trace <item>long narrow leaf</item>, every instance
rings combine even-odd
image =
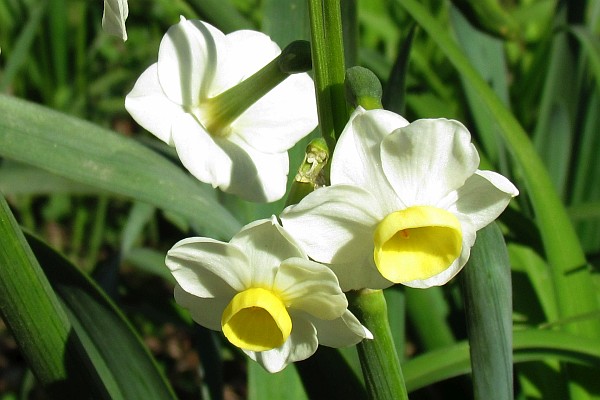
[[[38,167],[79,182],[112,192],[131,197],[180,214],[219,237],[228,238],[239,229],[239,223],[214,198],[209,190],[203,190],[196,181],[161,156],[138,143],[92,124],[29,102],[5,96],[0,97],[0,155]]]
[[[513,344],[514,362],[528,362],[544,360],[550,358],[591,367],[596,369],[600,368],[600,340],[594,339],[582,338],[571,334],[558,331],[530,330],[514,331]],[[469,359],[469,344],[465,341],[451,346],[426,353],[403,364],[403,370],[408,391],[412,391],[446,379],[470,373],[471,371]]]
[[[251,400],[274,399],[304,400],[308,399],[304,391],[295,368],[291,365],[282,371],[276,374],[271,374],[265,371],[262,367],[252,360],[248,360],[248,367],[249,381],[254,382],[249,388],[248,398]]]
[[[478,232],[476,241],[471,253],[469,261],[460,277],[462,284],[467,320],[467,330],[469,339],[475,399],[504,400],[513,398],[512,337],[512,300],[510,264],[501,231],[496,224],[493,223]]]
[[[48,393],[56,398],[87,398],[110,399],[110,390],[106,389],[103,382],[98,380],[93,369],[87,368],[90,364],[88,357],[65,312],[26,241],[3,196],[0,195],[0,314],[11,330],[29,366]]]
[[[30,236],[28,240],[35,254],[41,263],[52,286],[60,298],[76,333],[84,345],[94,367],[100,378],[111,390],[111,399],[175,399],[172,391],[152,358],[131,326],[100,288],[64,258],[36,238]],[[72,368],[81,368],[77,364]]]

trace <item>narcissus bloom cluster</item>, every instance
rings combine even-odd
[[[343,290],[366,288],[384,288],[396,283],[421,288],[445,284],[465,265],[476,237],[476,232],[498,217],[518,191],[504,176],[493,172],[478,170],[479,157],[466,128],[460,122],[443,119],[418,120],[409,124],[404,118],[385,110],[365,110],[358,108],[338,140],[331,164],[331,186],[314,191],[297,204],[286,209],[281,216],[283,225],[314,260],[329,264],[338,277]]]
[[[347,309],[348,303],[333,272],[325,266],[311,261],[279,224],[276,218],[256,221],[246,226],[227,243],[208,238],[188,238],[177,243],[167,254],[166,262],[177,282],[175,297],[178,303],[189,310],[194,320],[201,325],[214,330],[222,330],[227,339],[270,372],[280,371],[289,363],[308,358],[316,351],[318,344],[334,347],[350,346],[372,336]]]
[[[285,194],[289,164],[287,150],[317,126],[316,102],[313,82],[306,73],[292,74],[265,94],[261,92],[265,87],[248,87],[236,92],[236,88],[280,55],[281,50],[269,37],[259,32],[247,30],[238,31],[226,35],[211,25],[201,21],[183,19],[168,30],[161,42],[157,62],[144,71],[126,98],[126,109],[140,125],[168,144],[175,147],[183,165],[199,180],[251,201],[268,202],[278,200]],[[265,96],[254,99],[257,93]]]
[[[399,283],[420,288],[447,283],[466,263],[478,231],[498,217],[518,191],[511,182],[497,173],[479,170],[479,157],[466,128],[457,121],[442,119],[418,120],[412,123],[387,110],[365,110],[359,107],[353,114],[338,141],[332,159],[330,175],[331,185],[314,191],[281,213],[283,228],[275,217],[248,224],[228,242],[198,236],[179,241],[167,254],[166,263],[176,280],[175,298],[201,326],[222,331],[227,339],[272,373],[282,370],[288,363],[306,359],[315,352],[319,344],[334,347],[351,346],[372,335],[349,310],[344,291],[367,288],[380,289]],[[317,119],[314,85],[308,76],[298,49],[289,45],[283,52],[264,34],[253,31],[239,31],[226,35],[205,22],[184,19],[169,29],[160,44],[158,61],[142,73],[126,100],[126,108],[138,123],[174,148],[185,167],[199,180],[251,201],[274,201],[284,196],[289,168],[287,150],[316,127]]]

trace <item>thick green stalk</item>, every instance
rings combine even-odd
[[[424,7],[415,0],[405,0],[396,2],[405,8],[437,45],[467,82],[471,84],[483,104],[488,110],[498,124],[500,133],[521,171],[531,199],[547,257],[552,270],[560,317],[565,318],[586,314],[598,310],[599,306],[584,254],[574,229],[560,200],[544,165],[524,130],[516,119],[494,93],[487,83],[478,73],[446,32],[441,29],[438,23]],[[589,337],[597,337],[600,332],[600,320],[589,320],[572,324],[567,327],[572,333],[579,333]]]
[[[323,136],[327,142],[330,152],[334,150],[336,138],[340,135],[348,120],[348,112],[345,98],[344,83],[345,73],[340,4],[340,0],[308,0],[311,31],[311,48],[320,127]]]
[[[362,323],[374,336],[373,340],[366,339],[358,344],[357,348],[368,394],[371,399],[378,400],[396,400],[409,399],[405,386],[402,371],[389,326],[386,302],[382,290],[376,290],[362,289],[364,290],[349,293],[349,308]]]

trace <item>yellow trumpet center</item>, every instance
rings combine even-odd
[[[276,294],[269,290],[261,288],[251,288],[235,295],[222,314],[221,324],[224,335],[234,345],[245,350],[256,351],[263,351],[280,347],[287,339],[291,333],[292,323],[290,316],[283,302]]]
[[[427,279],[440,273],[449,267],[460,255],[462,248],[462,234],[460,223],[455,215],[445,210],[429,206],[415,206],[388,214],[377,226],[374,236],[374,258],[376,266],[384,278],[396,283],[402,283],[417,280]]]

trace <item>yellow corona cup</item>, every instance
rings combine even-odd
[[[289,314],[280,298],[271,291],[260,288],[251,288],[235,295],[223,313],[221,321],[223,333],[231,343],[240,348],[252,351],[261,351],[270,350],[281,346],[288,338],[292,330],[292,322]]]
[[[440,273],[449,267],[460,255],[462,248],[462,237],[460,223],[454,215],[445,210],[428,206],[414,206],[387,215],[377,226],[374,236],[374,261],[380,273],[391,282],[398,283],[427,279]]]

